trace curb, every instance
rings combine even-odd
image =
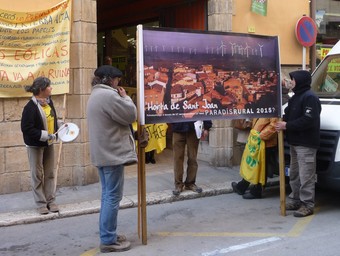
[[[59,213],[51,213],[44,215],[39,215],[35,209],[30,210],[2,213],[0,215],[0,227],[4,227],[16,225],[36,223],[43,221],[58,219],[88,214],[98,213],[100,210],[100,200],[94,200],[77,203],[59,205],[60,211]],[[199,194],[191,191],[184,191],[178,196],[172,195],[172,190],[166,190],[159,192],[148,193],[146,196],[147,205],[161,204],[204,197],[214,196],[224,194],[232,193],[232,187],[225,182],[223,183],[206,185],[202,184],[203,192]],[[124,196],[120,204],[120,209],[134,208],[138,206],[138,197],[136,194],[131,196]]]

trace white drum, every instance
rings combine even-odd
[[[74,140],[78,137],[79,133],[79,128],[76,124],[72,123],[65,123],[58,129],[57,134],[58,132],[58,137],[61,141],[66,142],[70,142]]]

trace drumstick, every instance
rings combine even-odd
[[[54,134],[57,134],[58,133],[65,128],[69,126],[66,124],[65,124],[59,128]]]

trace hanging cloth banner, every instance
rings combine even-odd
[[[71,10],[71,0],[67,0],[49,9],[30,13],[9,11],[0,9],[0,98],[25,97],[32,95],[25,92],[25,87],[32,85],[33,80],[40,76],[48,77],[51,81],[51,85],[53,88],[53,94],[63,94],[69,92],[69,70],[70,48]]]
[[[252,0],[251,7],[251,11],[255,13],[263,16],[267,16],[267,0]]]

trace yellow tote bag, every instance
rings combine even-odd
[[[260,139],[259,132],[251,128],[248,138],[242,157],[240,168],[240,174],[242,178],[243,178],[252,184],[259,184],[265,185],[265,142]]]

